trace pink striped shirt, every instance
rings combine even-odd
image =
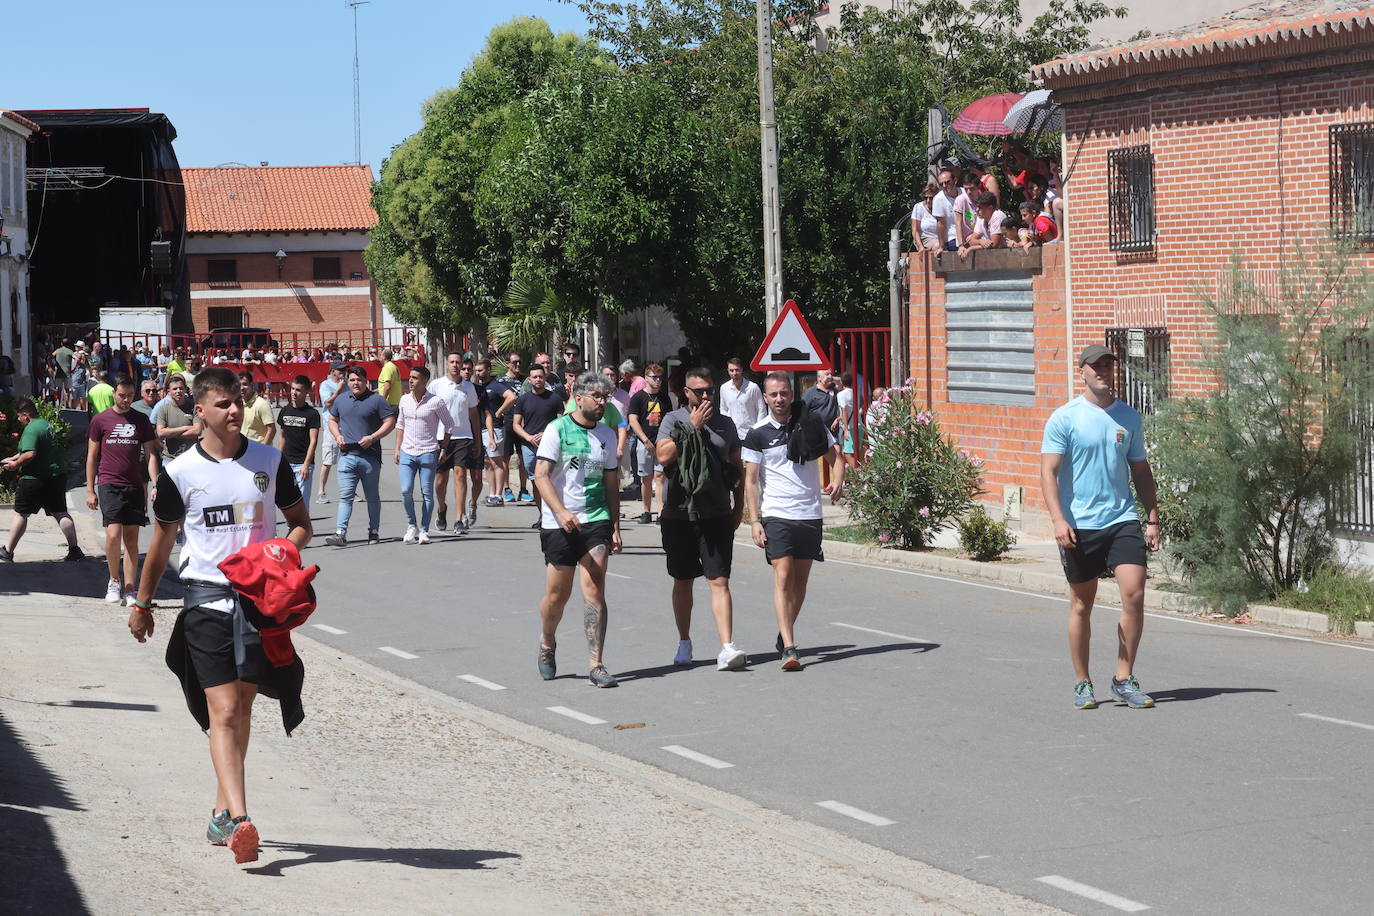
[[[436,434],[441,423],[448,430],[455,425],[444,401],[427,391],[418,403],[411,393],[404,394],[398,407],[399,413],[397,425],[401,440],[400,449],[410,455],[422,455],[437,451],[439,446]]]

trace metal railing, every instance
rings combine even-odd
[[[1374,121],[1365,123],[1333,125],[1329,127],[1329,213],[1331,234],[1338,239],[1356,241],[1374,240]]]
[[[1345,420],[1356,441],[1355,467],[1349,481],[1333,495],[1332,506],[1336,530],[1344,534],[1374,538],[1374,395],[1368,382],[1374,370],[1374,338],[1362,335],[1349,338],[1345,343],[1343,357],[1356,365],[1355,373],[1362,381],[1356,388],[1359,393]]]
[[[885,327],[871,328],[841,328],[820,335],[835,373],[852,372],[854,399],[847,435],[853,441],[855,458],[862,464],[867,446],[866,416],[874,387],[888,387],[890,374],[890,329]]]
[[[1105,345],[1116,355],[1115,386],[1117,397],[1134,408],[1143,416],[1153,413],[1169,393],[1169,334],[1165,327],[1113,328],[1105,332]]]
[[[1154,159],[1148,144],[1108,151],[1109,248],[1113,251],[1133,252],[1149,250],[1154,247],[1156,230],[1154,181]]]

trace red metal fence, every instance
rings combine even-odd
[[[822,343],[836,373],[851,373],[854,396],[854,405],[848,429],[848,439],[853,442],[856,459],[862,461],[867,445],[865,420],[873,389],[887,386],[890,374],[890,329],[886,327],[872,328],[844,328],[822,333]]]

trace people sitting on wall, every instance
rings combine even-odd
[[[1014,244],[1028,252],[1031,247],[1040,246],[1053,241],[1058,237],[1058,230],[1054,221],[1042,213],[1041,205],[1036,200],[1023,200],[1019,206],[1019,219],[1017,225],[1017,240]]]
[[[1004,215],[996,206],[997,198],[992,192],[985,191],[980,193],[974,202],[978,217],[973,230],[966,238],[959,250],[960,259],[966,259],[971,251],[1007,247],[1003,227]]]
[[[934,203],[937,195],[941,193],[938,186],[933,182],[929,182],[922,191],[920,199],[915,205],[912,212],[912,236],[915,247],[927,251],[940,251],[943,247],[939,233],[939,222],[933,212]]]

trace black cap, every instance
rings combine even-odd
[[[1110,350],[1104,346],[1100,345],[1091,345],[1084,350],[1080,355],[1077,365],[1081,367],[1086,364],[1094,363],[1105,356],[1113,359],[1117,359],[1116,355]]]

